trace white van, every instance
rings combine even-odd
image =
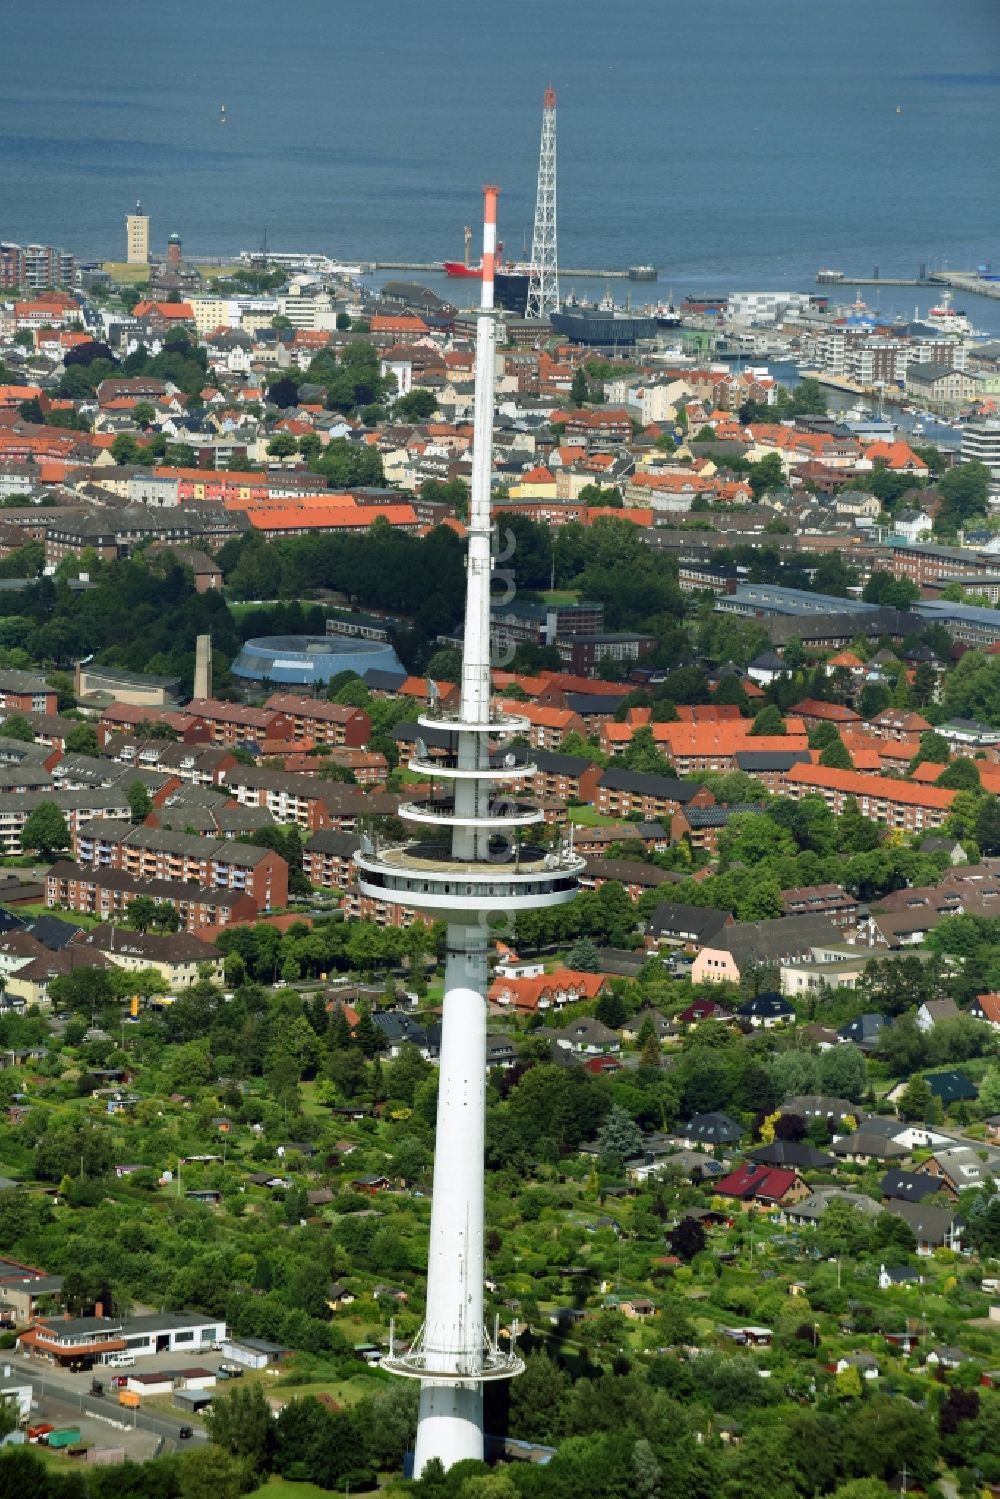
[[[104,1361],[108,1367],[119,1368],[133,1367],[135,1363],[135,1355],[129,1352],[117,1352],[106,1357]]]

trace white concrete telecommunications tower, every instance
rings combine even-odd
[[[529,288],[526,311],[527,318],[545,319],[559,308],[556,196],[556,92],[550,85],[544,92],[543,112]]]
[[[525,830],[542,822],[542,812],[509,789],[536,769],[491,749],[491,742],[528,731],[527,720],[491,709],[490,642],[491,516],[490,511],[496,332],[494,289],[497,187],[486,187],[482,295],[477,322],[475,420],[461,696],[458,711],[421,714],[419,724],[450,734],[450,748],[442,759],[430,760],[426,745],[418,737],[409,768],[433,778],[432,799],[400,806],[400,817],[417,828],[414,838],[400,846],[379,846],[366,838],[356,858],[360,887],[367,895],[408,906],[447,923],[445,984],[425,1321],[408,1350],[392,1349],[381,1367],[421,1382],[415,1475],[434,1457],[448,1467],[461,1460],[483,1458],[483,1384],[514,1376],[524,1367],[513,1348],[502,1348],[484,1324],[484,1137],[487,956],[491,916],[561,904],[573,898],[583,863],[568,844],[554,851],[523,841]]]

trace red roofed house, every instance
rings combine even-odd
[[[712,999],[704,998],[695,1001],[679,1014],[676,1018],[679,1023],[688,1025],[697,1024],[705,1020],[712,1019],[723,1021],[728,1021],[732,1019],[732,1012],[725,1007]]]
[[[566,1005],[584,1000],[593,1001],[608,990],[609,980],[605,975],[562,969],[551,974],[521,979],[497,977],[490,986],[487,997],[490,1002],[527,1013],[553,1008],[558,1009]]]
[[[841,814],[848,799],[855,798],[862,815],[908,833],[941,827],[946,820],[956,792],[933,786],[920,786],[886,777],[799,763],[791,767],[784,775],[784,792],[790,799],[797,800],[810,795],[821,795],[836,816]]]
[[[583,440],[589,443],[612,442],[628,442],[632,436],[631,418],[625,409],[576,410],[566,416],[565,435],[568,440]]]
[[[915,454],[906,442],[900,441],[895,442],[877,441],[865,446],[863,452],[856,465],[857,471],[872,469],[879,463],[892,471],[926,478],[929,471],[927,464]]]
[[[138,302],[133,309],[133,317],[151,331],[161,331],[187,323],[195,323],[194,312],[190,304],[183,302],[174,303],[166,302]]]
[[[859,714],[846,706],[814,699],[805,699],[795,705],[790,711],[803,721],[807,729],[828,723],[838,727],[849,727],[860,723],[861,719]]]
[[[717,1195],[736,1199],[748,1205],[773,1206],[797,1203],[809,1195],[810,1190],[796,1170],[771,1167],[752,1162],[746,1162],[738,1169],[714,1183],[713,1190]]]
[[[293,738],[293,723],[290,714],[270,708],[257,708],[211,699],[192,699],[186,706],[186,712],[197,717],[208,726],[212,743],[229,746],[243,741],[284,740]]]
[[[974,1019],[988,1024],[993,1031],[1000,1033],[1000,994],[986,993],[976,996],[969,1008],[969,1015]]]
[[[343,746],[359,748],[366,744],[371,730],[371,723],[367,714],[358,708],[290,693],[274,693],[265,704],[265,709],[291,719],[293,738],[297,741],[307,741],[339,747]]]

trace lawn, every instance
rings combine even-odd
[[[28,916],[54,916],[66,923],[88,929],[102,925],[101,918],[84,913],[79,913],[50,908],[42,902],[37,904],[23,905],[17,907],[17,914]]]
[[[567,604],[575,604],[580,598],[579,592],[575,590],[554,590],[541,590],[541,597],[545,603],[554,605]]]
[[[569,820],[579,826],[595,826],[614,825],[618,819],[598,813],[593,807],[587,806],[569,807]]]
[[[336,1493],[309,1482],[294,1482],[281,1478],[276,1475],[271,1475],[265,1489],[257,1491],[270,1496],[277,1495],[286,1496],[286,1499],[330,1499]]]
[[[149,281],[150,269],[149,264],[130,264],[122,262],[110,262],[103,262],[103,268],[111,277],[112,281],[120,285],[133,285]]]
[[[230,612],[237,620],[251,611],[274,607],[276,601],[238,601],[227,598],[227,606]],[[304,609],[310,609],[314,607],[322,607],[317,600],[310,598],[299,598],[298,600],[290,601],[281,600],[281,604],[288,602],[296,602]]]

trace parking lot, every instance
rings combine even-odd
[[[137,1359],[130,1368],[96,1367],[90,1372],[72,1373],[54,1368],[46,1360],[15,1356],[8,1360],[13,1373],[12,1381],[31,1382],[34,1393],[32,1420],[52,1421],[56,1425],[80,1425],[84,1439],[102,1447],[124,1445],[128,1455],[149,1456],[155,1451],[173,1448],[181,1444],[180,1427],[190,1425],[194,1431],[190,1440],[194,1444],[206,1440],[203,1424],[180,1410],[171,1408],[168,1401],[161,1398],[132,1409],[119,1405],[113,1378],[132,1374],[200,1368],[216,1371],[225,1360],[219,1351],[202,1356],[197,1354],[182,1355],[165,1353]],[[90,1394],[94,1378],[104,1384],[103,1396]]]
[[[30,1423],[47,1422],[56,1427],[79,1427],[83,1441],[100,1448],[123,1447],[127,1458],[142,1460],[152,1457],[171,1440],[146,1426],[133,1425],[133,1412],[121,1409],[109,1401],[107,1412],[98,1414],[98,1402],[85,1400],[82,1415],[79,1400],[53,1393],[36,1394],[37,1409],[33,1406]]]

